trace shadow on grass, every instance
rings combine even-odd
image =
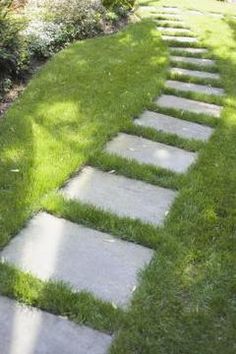
[[[26,219],[38,209],[41,197],[52,190],[59,187],[77,169],[88,160],[89,156],[96,156],[97,151],[100,151],[107,140],[122,128],[129,124],[133,116],[137,115],[151,102],[153,98],[160,90],[164,79],[166,63],[166,52],[154,25],[147,21],[132,26],[116,35],[82,42],[73,45],[50,61],[29,85],[22,97],[9,111],[0,123],[1,166],[0,181],[0,247],[4,246],[12,235],[25,223]]]

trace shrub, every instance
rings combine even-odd
[[[22,22],[13,17],[12,13],[10,8],[12,1],[5,0],[0,2],[0,69],[0,91],[4,91],[6,87],[9,88],[9,82],[13,79],[20,76],[26,67],[28,63],[28,53],[25,41],[20,33],[23,27]]]
[[[81,39],[95,36],[103,30],[102,26],[102,22],[106,17],[106,11],[99,1],[89,0],[42,0],[39,7],[34,7],[30,1],[26,8],[26,16],[31,18],[28,28],[24,31],[24,35],[28,38],[30,53],[37,56],[44,57],[48,57],[60,49],[68,43],[76,39]]]

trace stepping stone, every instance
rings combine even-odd
[[[203,94],[219,96],[223,96],[224,94],[224,90],[220,88],[211,87],[211,86],[195,84],[191,83],[181,82],[182,81],[167,80],[165,84],[165,87],[170,89],[174,89],[180,91],[187,92],[191,92]]]
[[[56,217],[46,213],[40,213],[31,220],[24,230],[19,233],[2,252],[1,255],[6,261],[16,266],[24,271],[30,272],[39,278],[45,281],[50,279],[63,281],[69,284],[76,291],[86,290],[92,293],[102,300],[109,301],[121,306],[125,305],[130,299],[133,290],[137,284],[137,274],[139,270],[149,263],[153,254],[152,250],[132,243],[120,240],[109,235]]]
[[[158,99],[157,99],[156,103],[159,107],[166,108],[177,109],[182,110],[188,112],[199,114],[203,114],[218,118],[220,117],[223,107],[216,105],[188,99],[171,95],[163,95]]]
[[[135,160],[140,163],[149,164],[176,172],[182,173],[186,172],[189,167],[197,158],[197,154],[190,152],[174,147],[139,137],[131,135],[121,133],[117,137],[107,144],[106,152],[118,155],[122,157]]]
[[[106,354],[112,342],[112,337],[108,335],[89,328],[84,326],[79,326],[68,320],[28,306],[18,304],[17,302],[4,297],[0,296],[0,345],[2,354],[60,354],[84,354],[88,353],[99,354]]]
[[[139,125],[152,128],[158,131],[161,131],[172,134],[175,134],[181,137],[189,139],[194,139],[198,140],[207,141],[213,133],[213,129],[209,127],[187,121],[166,115],[149,111],[145,111],[140,117],[133,122],[137,125]]]
[[[180,13],[180,9],[177,7],[168,6],[164,6],[161,8],[165,11],[175,13]]]
[[[208,15],[215,18],[220,18],[221,19],[225,16],[219,13],[210,12],[209,14],[208,12]]]
[[[197,39],[193,37],[181,36],[174,36],[166,35],[162,35],[162,39],[168,42],[172,42],[185,43],[196,43],[197,41]]]
[[[200,11],[196,10],[187,10],[188,13],[192,15],[202,15],[204,14]]]
[[[188,29],[184,28],[168,27],[157,26],[157,29],[162,32],[178,33],[192,33],[192,31]]]
[[[158,225],[162,224],[177,194],[177,193],[171,190],[151,185],[143,182],[112,174],[106,173],[91,167],[85,167],[79,175],[72,179],[63,191],[64,196],[69,198],[93,205],[106,211],[114,213],[121,217],[128,217],[132,219],[139,219],[146,223],[150,223],[154,225]]]
[[[160,13],[158,13],[156,17],[159,18],[164,19],[162,20],[166,20],[169,21],[167,20],[183,21],[183,18],[176,14]]]
[[[198,58],[187,57],[177,56],[171,56],[170,59],[172,62],[183,63],[187,63],[202,66],[215,66],[215,64],[216,64],[214,60]]]
[[[207,79],[211,79],[218,80],[220,79],[220,75],[215,73],[210,73],[203,71],[199,71],[191,70],[180,68],[173,67],[170,69],[170,73],[174,75],[185,76],[192,78]]]
[[[167,28],[172,27],[181,28],[185,29],[186,28],[184,22],[180,21],[162,20],[155,20],[159,25]],[[177,26],[179,27],[176,27]]]
[[[170,47],[169,49],[172,51],[180,51],[187,54],[204,54],[208,52],[208,50],[203,48],[192,48],[176,47]]]

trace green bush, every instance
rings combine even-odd
[[[5,0],[0,2],[0,69],[0,95],[6,90],[4,89],[9,89],[10,82],[20,76],[26,67],[28,62],[28,53],[26,43],[20,33],[23,27],[22,22],[16,19],[12,14],[10,8],[12,1]]]

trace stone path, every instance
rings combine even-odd
[[[67,320],[51,314],[24,306],[18,304],[14,301],[0,296],[0,350],[1,354],[90,354],[106,354],[111,343],[112,337],[84,326],[79,326]]]
[[[51,279],[65,282],[75,291],[86,290],[98,299],[112,303],[125,309],[129,304],[133,293],[138,284],[138,274],[151,260],[153,253],[151,249],[126,241],[121,240],[111,235],[57,217],[44,212],[34,216],[25,227],[9,244],[1,253],[2,259],[24,271],[30,272],[43,281]],[[169,73],[178,79],[167,80],[162,95],[155,100],[157,110],[180,112],[177,116],[158,112],[146,111],[134,120],[134,125],[177,136],[183,139],[192,139],[207,142],[215,130],[211,127],[179,118],[184,110],[192,115],[192,121],[196,115],[203,114],[212,118],[220,118],[222,106],[182,97],[183,92],[201,93],[207,96],[212,95],[221,96],[225,93],[222,88],[211,86],[212,80],[220,80],[219,74],[205,71],[216,66],[215,60],[200,57],[208,53],[207,49],[202,47],[189,29],[184,25],[180,10],[175,7],[165,7],[157,14],[157,7],[153,7],[157,20],[157,29],[162,33],[162,37],[169,45],[171,65]],[[66,319],[24,306],[19,305],[14,301],[0,296],[0,353],[23,354],[57,354],[103,354],[107,353],[112,340],[111,336],[86,327],[77,325]],[[66,185],[60,192],[65,198],[89,205],[108,213],[113,213],[116,217],[133,219],[145,224],[162,227],[177,195],[176,191],[164,188],[115,174],[114,171],[104,172],[91,166],[86,166],[72,179]],[[176,173],[186,173],[197,161],[198,153],[184,150],[177,147],[129,134],[120,133],[105,146],[105,152],[123,158],[123,164],[130,160],[145,166],[149,165]],[[182,68],[183,64],[195,65],[195,70]],[[188,78],[200,80],[199,84],[187,83]],[[167,94],[171,89],[176,94]],[[204,84],[209,80],[209,85]]]
[[[212,73],[201,71],[185,69],[182,68],[172,67],[169,72],[174,75],[179,76],[186,76],[190,78],[209,79],[215,80],[219,80],[220,79],[220,75],[216,73]]]

